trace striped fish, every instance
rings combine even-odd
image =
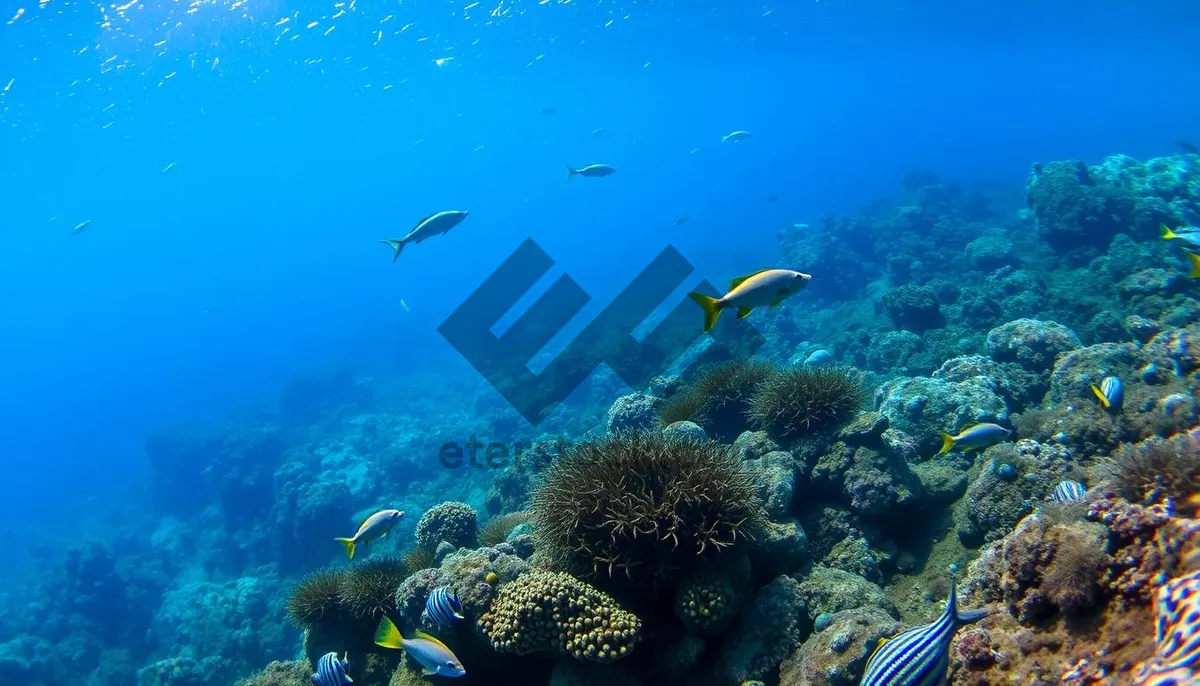
[[[1063,480],[1058,483],[1053,490],[1050,499],[1055,502],[1072,502],[1081,500],[1087,492],[1086,486],[1079,482],[1071,480]]]
[[[1135,676],[1135,683],[1139,686],[1181,686],[1185,684],[1195,684],[1200,678],[1200,570],[1172,580],[1157,591],[1155,601],[1155,655],[1140,667]]]
[[[348,655],[340,659],[336,652],[329,652],[322,656],[317,662],[317,672],[312,675],[311,679],[313,686],[345,686],[354,682],[347,672],[348,666]]]
[[[445,586],[435,588],[428,596],[422,618],[441,628],[452,626],[455,621],[463,619],[461,603],[454,592]]]
[[[1124,392],[1123,383],[1120,378],[1113,376],[1109,376],[1104,378],[1099,386],[1092,384],[1091,389],[1103,408],[1116,412],[1121,410],[1123,404]]]
[[[869,660],[860,686],[934,686],[943,682],[946,676],[949,664],[949,645],[956,631],[963,625],[979,620],[989,613],[985,609],[958,611],[955,581],[952,574],[949,594],[944,613],[932,624],[912,628],[882,642],[872,655]]]

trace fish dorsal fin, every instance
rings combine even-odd
[[[730,292],[749,279],[759,274],[769,271],[771,269],[763,269],[747,275],[733,279],[730,285]]]
[[[439,211],[427,216],[423,218],[417,222],[413,229],[414,231],[430,220],[434,217],[442,213]]]
[[[419,630],[414,631],[413,639],[422,639],[433,643],[449,652],[449,648],[437,638],[429,634],[423,632]]]

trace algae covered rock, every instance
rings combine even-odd
[[[561,652],[578,660],[603,663],[619,660],[629,655],[640,638],[641,620],[636,616],[620,608],[612,598],[587,584],[566,574],[556,572],[534,571],[523,575],[515,582],[501,587],[489,611],[478,619],[478,627],[496,651],[521,655],[540,651]]]
[[[716,669],[720,684],[739,684],[747,680],[765,678],[776,669],[780,662],[798,646],[803,636],[810,632],[812,624],[807,615],[799,581],[787,576],[781,576],[758,590],[750,602],[739,614],[734,626],[726,633],[717,656]]]
[[[760,458],[743,462],[743,469],[749,474],[759,498],[769,516],[776,519],[785,517],[791,505],[795,486],[795,461],[790,453],[783,451],[773,451]]]
[[[888,290],[882,297],[882,306],[896,328],[917,333],[943,326],[945,321],[941,313],[938,300],[933,290],[929,287],[909,284]]]
[[[815,620],[820,614],[833,614],[849,609],[860,607],[869,607],[882,608],[891,613],[895,614],[895,606],[879,586],[858,575],[843,570],[817,565],[800,581],[799,593],[810,619]]]
[[[617,399],[608,410],[606,421],[606,430],[610,434],[626,431],[639,431],[651,429],[657,422],[657,410],[663,401],[658,397],[639,392],[623,396]]]
[[[1030,319],[1018,319],[991,330],[987,336],[987,347],[989,355],[998,362],[1015,362],[1027,369],[1037,372],[1049,371],[1059,355],[1082,347],[1082,343],[1072,330],[1055,322]]]
[[[854,686],[858,684],[869,658],[881,640],[895,636],[905,627],[878,607],[865,606],[842,611],[832,615],[827,626],[821,631],[812,635],[783,662],[780,671],[780,683],[790,686]]]
[[[1007,423],[1009,410],[1003,399],[987,384],[975,377],[956,382],[924,377],[914,377],[886,383],[876,391],[878,411],[887,417],[891,426],[908,434],[918,441],[923,452],[934,452],[941,443],[939,433],[956,433],[965,426],[980,422]]]

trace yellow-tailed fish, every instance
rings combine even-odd
[[[733,280],[727,293],[718,299],[696,292],[689,293],[689,297],[699,304],[704,312],[704,331],[708,333],[715,325],[722,310],[731,308],[736,309],[738,319],[746,317],[757,307],[778,307],[784,299],[806,287],[811,279],[810,275],[795,271],[783,269],[766,269]]]
[[[353,560],[357,546],[360,542],[364,547],[368,547],[371,541],[386,536],[397,522],[404,516],[404,512],[394,509],[386,509],[377,512],[368,517],[360,526],[354,536],[349,538],[336,538],[335,540],[343,544],[349,560]]]
[[[1109,376],[1104,378],[1099,386],[1092,384],[1091,389],[1103,408],[1114,411],[1120,411],[1123,404],[1124,391],[1123,382],[1117,377],[1113,376]]]
[[[1160,224],[1161,236],[1162,240],[1178,240],[1187,246],[1192,249],[1200,249],[1200,230],[1191,227],[1181,228],[1175,232],[1164,224]]]
[[[384,239],[380,241],[393,249],[393,264],[408,243],[418,244],[429,238],[447,233],[467,217],[470,212],[459,210],[449,210],[436,213],[421,219],[411,231],[404,237],[400,239]]]
[[[978,423],[963,429],[957,435],[941,434],[943,445],[938,455],[946,453],[952,450],[967,452],[978,449],[982,449],[1003,441],[1011,434],[1011,430],[993,423]]]
[[[1190,252],[1185,254],[1189,267],[1188,278],[1192,280],[1200,279],[1200,255]]]
[[[933,623],[913,628],[881,642],[869,659],[860,686],[925,686],[944,683],[949,663],[949,648],[951,640],[960,627],[983,618],[989,613],[985,609],[962,611],[957,609],[956,586],[952,575],[949,597],[942,615]]]
[[[413,638],[405,638],[391,620],[385,616],[378,626],[374,639],[375,644],[388,648],[403,650],[423,667],[423,675],[437,675],[454,678],[465,676],[465,669],[454,653],[437,638],[416,630]]]

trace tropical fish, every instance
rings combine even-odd
[[[1178,240],[1191,249],[1200,249],[1200,229],[1193,227],[1181,227],[1175,232],[1164,224],[1160,224],[1161,236],[1162,240]]]
[[[613,174],[616,170],[611,166],[604,164],[591,164],[578,169],[567,166],[568,174],[567,178],[569,179],[576,175],[581,175],[587,177],[603,177]]]
[[[1071,480],[1063,480],[1058,483],[1053,490],[1050,499],[1055,502],[1072,502],[1080,500],[1085,496],[1087,489],[1085,485],[1077,481]]]
[[[928,686],[943,683],[949,666],[949,645],[956,631],[962,626],[985,617],[989,612],[984,609],[959,611],[957,607],[956,584],[952,574],[949,597],[942,615],[933,623],[912,628],[880,643],[869,659],[860,686]]]
[[[818,367],[830,365],[834,362],[834,357],[829,351],[822,349],[818,349],[810,354],[806,359],[804,365],[811,367]]]
[[[89,219],[79,223],[73,229],[70,235],[73,236],[80,234],[90,226],[93,221]]]
[[[1114,411],[1118,411],[1122,408],[1124,393],[1123,382],[1117,377],[1113,376],[1109,376],[1104,378],[1099,386],[1092,384],[1091,389],[1105,409],[1110,409]]]
[[[733,280],[727,293],[718,299],[696,292],[688,293],[689,297],[701,306],[705,314],[704,331],[708,332],[714,327],[720,314],[724,309],[733,308],[737,310],[737,318],[742,319],[749,315],[754,308],[766,306],[773,308],[779,306],[784,299],[806,287],[811,279],[810,275],[795,271],[783,269],[765,269]]]
[[[318,660],[316,673],[312,675],[311,679],[313,686],[345,686],[353,683],[353,679],[348,675],[347,670],[349,666],[348,656],[339,659],[336,652],[328,652]]]
[[[945,433],[941,434],[943,445],[938,455],[954,450],[965,452],[985,448],[997,443],[1001,442],[1011,434],[1011,430],[992,423],[978,423],[964,429],[954,436]]]
[[[722,143],[729,142],[739,142],[750,137],[752,135],[750,132],[742,130],[737,130],[725,135],[721,139]]]
[[[1185,254],[1185,256],[1189,264],[1189,269],[1188,278],[1192,280],[1200,279],[1200,255],[1189,252]]]
[[[600,127],[602,128],[597,128],[593,130],[592,130],[591,134],[594,135],[600,135],[605,133],[606,132],[606,128]]]
[[[436,213],[421,219],[411,231],[403,239],[384,239],[379,242],[388,245],[393,249],[393,264],[405,246],[410,242],[418,244],[429,238],[447,233],[468,216],[469,212],[458,210],[449,210]]]
[[[1200,153],[1200,149],[1194,144],[1186,140],[1179,140],[1177,144],[1183,152],[1190,154],[1195,154]]]
[[[361,542],[364,547],[368,547],[371,541],[386,536],[397,522],[405,515],[403,511],[392,509],[386,509],[377,512],[368,517],[361,525],[353,537],[349,538],[334,538],[345,546],[349,561],[353,560],[357,544]]]
[[[679,226],[689,221],[689,217],[679,217],[672,222],[672,226],[675,227]]]
[[[551,115],[556,112],[555,108],[550,107],[546,107],[538,110],[536,112],[537,115]]]
[[[424,611],[422,616],[440,628],[450,627],[456,620],[464,619],[461,603],[453,591],[443,585],[432,590],[428,595]]]
[[[771,194],[766,197],[765,200],[766,203],[772,203],[778,200],[780,196],[776,194]]]
[[[381,621],[377,629],[374,640],[377,645],[393,649],[402,649],[422,666],[424,675],[438,675],[455,678],[464,676],[466,672],[461,663],[451,650],[436,638],[417,630],[412,639],[404,638],[393,622],[385,616]]]
[[[1159,588],[1155,597],[1155,655],[1142,664],[1135,674],[1135,683],[1139,686],[1165,686],[1169,684],[1194,684],[1200,675],[1200,570],[1177,578]]]

